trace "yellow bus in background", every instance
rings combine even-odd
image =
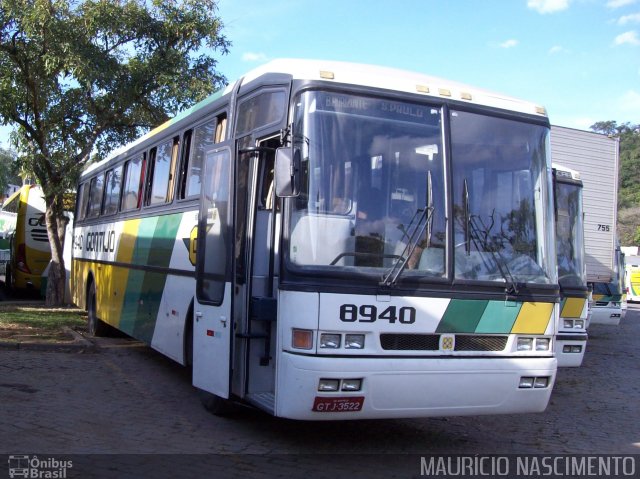
[[[5,275],[5,284],[11,290],[29,290],[40,291],[42,273],[47,266],[51,258],[50,246],[45,223],[45,214],[46,206],[41,186],[35,185],[24,185],[4,202],[1,211],[16,214],[15,221],[15,229],[9,236],[9,245],[10,253]]]
[[[631,302],[640,302],[640,256],[630,256],[626,258],[626,272],[625,279],[627,296],[627,300]]]

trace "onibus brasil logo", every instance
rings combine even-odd
[[[17,478],[50,479],[63,479],[67,478],[67,470],[73,467],[72,461],[68,460],[61,460],[53,458],[46,458],[42,459],[37,456],[21,455],[10,455],[8,460],[9,474],[10,479]]]

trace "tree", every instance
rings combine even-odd
[[[13,152],[0,148],[0,198],[2,193],[9,184],[18,184],[17,165],[15,155]]]
[[[52,254],[46,302],[51,305],[63,303],[65,271],[62,255],[66,220],[63,214],[63,194],[74,188],[80,172],[93,156],[103,157],[114,147],[132,140],[146,130],[160,124],[180,110],[190,106],[225,84],[227,80],[215,70],[217,62],[210,54],[214,52],[227,53],[230,44],[221,32],[223,25],[216,15],[216,0],[2,0],[0,11],[0,121],[18,126],[13,136],[22,160],[43,188],[47,208],[45,216]]]
[[[640,220],[640,125],[632,125],[628,123],[618,124],[614,121],[602,121],[590,126],[593,131],[619,138],[619,165],[618,218],[618,234],[623,245],[640,244],[636,228]]]

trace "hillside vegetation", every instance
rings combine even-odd
[[[640,246],[640,125],[633,125],[626,123],[619,125],[614,121],[598,122],[590,127],[593,131],[620,138],[620,152],[618,206],[618,235],[623,246]]]

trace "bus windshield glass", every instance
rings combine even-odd
[[[585,269],[582,203],[582,185],[557,181],[555,185],[556,231],[556,241],[558,276],[559,283],[563,287],[578,287],[586,285],[586,274]]]
[[[553,250],[552,212],[549,207],[550,179],[548,164],[548,128],[518,121],[453,110],[450,115],[453,190],[454,274],[456,279],[516,283],[555,283],[555,258],[550,254]]]
[[[405,262],[403,276],[423,276],[440,277],[445,274],[446,241],[444,173],[442,139],[442,113],[440,108],[399,101],[343,94],[313,91],[304,93],[298,98],[294,127],[294,153],[300,156],[302,168],[301,194],[294,201],[291,223],[289,258],[296,267],[348,271],[380,276],[399,261]],[[403,254],[408,243],[413,243],[413,255]]]
[[[451,112],[451,126],[454,239],[447,234],[447,165],[443,139],[447,128],[442,107],[406,101],[318,91],[306,91],[297,98],[294,118],[292,142],[301,165],[301,194],[292,201],[288,255],[289,265],[298,270],[365,274],[387,284],[409,280],[437,280],[447,277],[448,248],[455,247],[453,272],[456,279],[514,284],[523,282],[545,284],[555,282],[555,257],[552,248],[553,234],[551,230],[552,212],[547,211],[550,191],[548,168],[548,127],[463,112]]]

